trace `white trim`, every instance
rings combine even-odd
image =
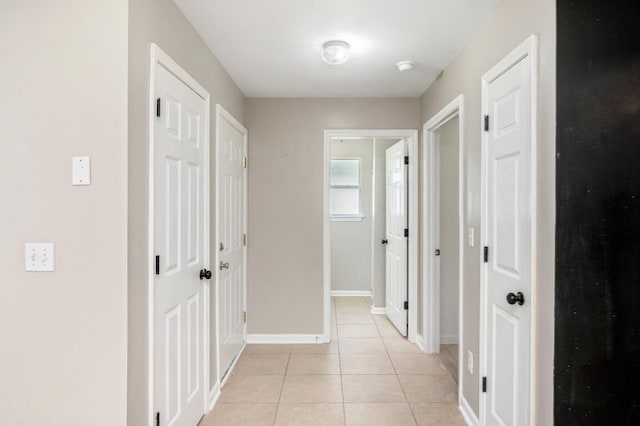
[[[472,426],[477,426],[479,423],[478,418],[466,399],[460,394],[459,403],[459,409],[467,425]]]
[[[154,215],[155,199],[154,195],[155,163],[155,114],[156,96],[155,91],[156,71],[156,65],[162,66],[189,87],[205,101],[204,142],[204,168],[204,193],[210,195],[209,185],[210,177],[210,94],[177,63],[172,59],[155,43],[150,43],[150,50],[149,107],[148,113],[149,125],[149,132],[148,219],[148,292],[148,331],[148,425],[155,425],[154,394],[154,339],[154,294],[155,266]],[[208,413],[209,401],[209,351],[210,342],[209,323],[210,308],[209,303],[209,281],[202,281],[204,302],[203,317],[204,324],[203,329],[203,414]],[[204,259],[210,259],[210,234],[209,230],[210,214],[210,196],[207,196],[204,202]],[[202,266],[211,268],[206,262]]]
[[[535,349],[537,298],[534,290],[536,286],[537,248],[536,232],[537,210],[537,189],[536,185],[537,173],[536,149],[537,145],[537,121],[538,39],[537,35],[532,34],[523,42],[483,75],[481,79],[481,109],[480,126],[482,151],[481,156],[481,226],[482,246],[487,245],[487,236],[484,231],[487,226],[486,204],[487,184],[485,175],[487,156],[486,149],[488,141],[488,134],[482,130],[482,117],[488,113],[488,85],[526,57],[530,57],[531,97],[531,183],[530,239],[531,244],[529,301],[531,305],[530,316],[530,343],[529,354],[530,358],[529,375],[529,406],[525,408],[529,411],[530,424],[537,424],[535,398],[536,393],[535,370]],[[481,278],[480,287],[480,376],[485,376],[488,368],[486,333],[487,322],[486,305],[487,299],[486,264],[480,259],[480,274]],[[484,425],[486,421],[486,394],[480,389],[483,384],[479,383],[478,391],[480,395],[479,408],[481,421]]]
[[[209,411],[213,410],[219,399],[221,395],[220,384],[216,382],[214,385],[213,389],[209,392],[209,396],[208,411]]]
[[[220,157],[219,153],[220,127],[221,119],[224,119],[243,135],[244,139],[244,155],[248,159],[248,130],[237,120],[220,104],[216,104],[216,158],[215,162],[216,178],[216,185],[220,185],[220,180],[217,174],[219,170],[219,165],[218,161]],[[229,375],[227,373],[223,381],[221,377],[220,354],[220,308],[219,285],[219,273],[215,273],[216,327],[216,373],[217,384],[221,389]],[[244,233],[247,234],[248,200],[248,167],[244,169],[244,212],[243,223]],[[244,246],[244,293],[243,310],[247,312],[247,287],[248,253],[247,246]],[[220,192],[216,186],[215,203],[215,211],[216,215],[215,232],[217,238],[220,234],[220,226],[219,219],[220,203],[219,196]],[[248,340],[247,329],[247,322],[244,325],[244,339],[245,343],[227,371],[229,374],[235,366],[237,360],[244,349]],[[220,261],[219,250],[215,250],[215,260],[216,270]]]
[[[371,314],[376,315],[386,315],[386,307],[379,307],[371,306]]]
[[[331,296],[334,297],[371,297],[372,294],[370,290],[335,290],[331,290]]]
[[[422,260],[425,270],[423,274],[423,332],[424,336],[423,347],[427,353],[440,353],[440,344],[458,343],[458,396],[462,398],[464,375],[463,365],[464,333],[464,311],[463,307],[464,295],[465,216],[465,159],[466,151],[464,131],[465,127],[464,96],[460,94],[426,123],[423,127],[423,182],[422,217],[423,221],[422,236]],[[459,179],[458,190],[458,230],[459,234],[458,251],[459,294],[458,307],[458,334],[455,343],[449,338],[453,336],[440,336],[440,292],[439,259],[431,255],[438,246],[440,237],[439,212],[436,208],[439,204],[439,153],[435,138],[437,130],[454,117],[458,117],[459,152],[458,161]]]
[[[330,143],[332,138],[351,139],[390,139],[395,138],[407,140],[409,161],[408,171],[409,189],[408,187],[409,198],[408,221],[409,219],[408,258],[409,269],[408,278],[408,298],[409,302],[408,317],[408,341],[415,342],[417,336],[418,314],[418,237],[419,233],[418,218],[419,157],[418,152],[418,131],[413,129],[383,130],[374,130],[368,129],[352,130],[324,130],[323,199],[323,245],[324,307],[324,342],[329,342],[331,335],[331,302],[330,298],[331,286],[331,251],[329,198],[330,180]]]
[[[234,359],[233,359],[231,364],[225,374],[219,381],[220,385],[219,385],[221,389],[224,387],[229,378],[230,378],[233,371],[245,349],[247,344],[246,339],[245,342],[240,350]]]
[[[416,344],[418,347],[422,352],[426,352],[425,349],[424,337],[422,335],[418,335],[416,340]]]
[[[331,219],[332,222],[356,222],[361,221],[366,217],[363,215],[354,215],[350,216],[332,216]]]
[[[248,334],[247,339],[247,344],[319,344],[324,343],[324,335],[308,334]]]
[[[459,343],[459,337],[456,335],[440,335],[440,345],[447,344],[454,344],[458,345]]]

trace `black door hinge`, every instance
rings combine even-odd
[[[156,426],[160,426],[160,414],[158,411],[156,414]]]
[[[409,232],[408,228],[405,228],[404,231],[404,237],[409,237]]]
[[[486,245],[484,248],[484,262],[487,263],[488,263],[489,255],[489,249]]]
[[[485,115],[484,118],[484,131],[489,131],[489,115]]]
[[[161,116],[161,98],[157,98],[156,103],[156,116],[159,117]]]
[[[436,249],[435,252],[435,256],[440,256],[441,252],[440,253],[440,249]]]
[[[487,379],[488,378],[484,377],[482,379],[482,392],[485,393],[487,392]]]
[[[405,301],[404,304],[404,309],[407,310],[408,310],[409,304],[408,306],[408,301]]]
[[[410,157],[406,156],[404,158],[404,164],[407,165],[409,164],[409,158]]]
[[[155,274],[158,275],[160,274],[160,257],[159,255],[155,257]]]

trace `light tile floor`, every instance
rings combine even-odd
[[[401,336],[385,316],[370,314],[368,299],[356,297],[332,298],[332,342],[324,345],[248,345],[238,361],[226,384],[216,407],[200,424],[204,426],[233,425],[261,426],[266,425],[325,426],[344,425],[349,426],[466,425],[457,408],[457,387],[439,356],[425,354]]]

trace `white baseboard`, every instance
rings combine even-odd
[[[462,414],[467,425],[472,426],[478,426],[479,422],[478,418],[470,406],[468,402],[464,397],[465,396],[460,395],[459,403],[460,401],[459,409]]]
[[[247,334],[247,343],[252,344],[315,344],[315,343],[319,344],[324,342],[324,336],[315,334]]]
[[[386,307],[379,307],[371,306],[371,313],[375,315],[385,315],[386,313]]]
[[[339,290],[331,290],[331,296],[334,297],[371,297],[371,291],[359,291]]]
[[[440,338],[440,344],[458,344],[459,342],[459,338],[458,336],[450,335],[441,335]]]
[[[214,388],[209,392],[208,405],[208,410],[211,411],[213,410],[215,406],[221,395],[220,384],[219,380],[214,386]]]
[[[416,344],[422,352],[425,352],[425,344],[424,337],[421,335],[417,335]]]

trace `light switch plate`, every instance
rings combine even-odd
[[[25,246],[25,270],[31,272],[50,272],[54,271],[54,243],[27,243]]]
[[[86,157],[72,157],[72,185],[90,185],[91,181],[91,175],[90,170],[91,166],[90,157],[84,156]]]

